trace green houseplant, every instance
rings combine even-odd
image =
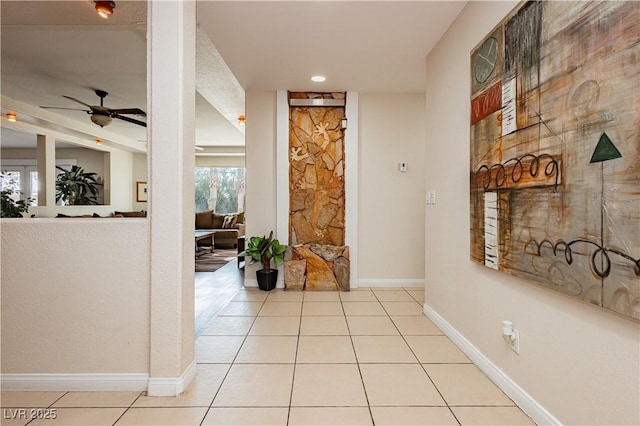
[[[249,239],[246,249],[237,255],[241,257],[247,256],[251,257],[250,264],[261,262],[264,269],[256,270],[256,276],[260,290],[269,291],[275,288],[277,282],[278,270],[270,268],[272,259],[277,269],[284,261],[284,256],[287,246],[280,243],[277,239],[273,238],[273,231],[271,231],[269,237],[263,236],[254,236]]]
[[[18,218],[23,217],[23,213],[27,213],[31,203],[34,201],[31,197],[24,200],[20,200],[16,201],[13,197],[16,193],[20,194],[21,192],[14,189],[13,188],[15,181],[14,179],[7,179],[10,177],[4,172],[2,172],[2,181],[8,185],[0,191],[0,203],[1,201],[0,217],[5,218]]]
[[[97,173],[89,172],[85,172],[82,167],[74,165],[68,170],[56,165],[56,168],[62,172],[56,177],[56,202],[61,201],[67,205],[95,205],[99,204],[98,197],[99,187],[103,185],[97,181]]]

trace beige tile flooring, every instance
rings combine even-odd
[[[421,288],[387,288],[383,289],[361,289],[342,293],[241,290],[206,326],[196,341],[197,377],[184,394],[174,398],[146,396],[137,392],[2,392],[3,425],[25,425],[26,421],[6,419],[8,408],[29,407],[56,408],[56,420],[34,420],[29,425],[530,425],[532,421],[469,360],[422,312],[424,293]]]

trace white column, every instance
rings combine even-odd
[[[194,265],[193,242],[194,223],[195,105],[195,2],[169,1],[149,1],[148,60],[149,79],[148,84],[148,149],[149,215],[151,234],[151,286],[150,375],[148,391],[150,395],[177,395],[183,391],[195,375],[194,326]]]
[[[349,247],[350,253],[350,284],[351,288],[355,288],[359,287],[358,263],[358,245],[359,241],[358,237],[359,177],[359,123],[358,119],[359,115],[359,101],[358,92],[348,91],[345,112],[348,127],[345,131],[344,139],[345,161],[345,194],[346,198],[345,221],[345,244]]]
[[[268,91],[254,91],[248,90],[245,97],[247,122],[245,127],[246,159],[246,237],[267,235],[272,229],[282,243],[287,244],[286,226],[282,231],[277,220],[277,194],[288,190],[288,179],[284,188],[280,187],[276,188],[279,184],[276,178],[276,92]],[[258,264],[245,266],[245,287],[258,287],[255,271],[262,267]],[[280,279],[284,274],[279,274]]]
[[[276,108],[276,174],[277,184],[276,188],[277,204],[277,236],[280,242],[288,244],[289,234],[289,195],[290,191],[289,186],[289,110],[288,94],[286,90],[277,91],[276,97],[277,101]],[[284,274],[280,274],[279,279],[284,280]]]
[[[55,206],[55,180],[56,176],[55,165],[56,156],[55,149],[55,138],[51,135],[37,134],[37,158],[38,180],[38,206]]]

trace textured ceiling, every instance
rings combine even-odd
[[[237,116],[244,111],[244,90],[423,92],[425,85],[425,57],[467,2],[451,1],[198,1],[197,6],[197,76],[196,145],[238,146],[244,144],[243,129],[237,125]],[[4,1],[0,3],[2,24],[2,111],[6,113],[7,99],[34,112],[33,125],[40,125],[47,121],[74,128],[76,138],[119,139],[132,149],[144,149],[145,128],[116,120],[103,130],[92,124],[83,111],[45,110],[38,107],[44,105],[73,108],[82,106],[61,96],[68,95],[93,105],[99,104],[94,89],[109,91],[104,105],[113,108],[138,107],[146,111],[146,3],[141,1],[119,1],[111,18],[104,20],[95,13],[92,0],[77,1]],[[326,83],[313,83],[308,79],[315,74],[327,75]]]
[[[378,92],[423,92],[425,87],[426,55],[442,36],[466,3],[457,1],[204,1],[197,4],[198,23],[211,40],[245,90],[342,91],[346,90]],[[309,79],[314,73],[327,76],[327,82],[320,84],[312,83]]]

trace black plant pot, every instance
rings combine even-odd
[[[266,291],[270,291],[276,288],[278,273],[278,269],[272,269],[268,271],[262,269],[256,271],[256,275],[258,283],[260,290]]]

